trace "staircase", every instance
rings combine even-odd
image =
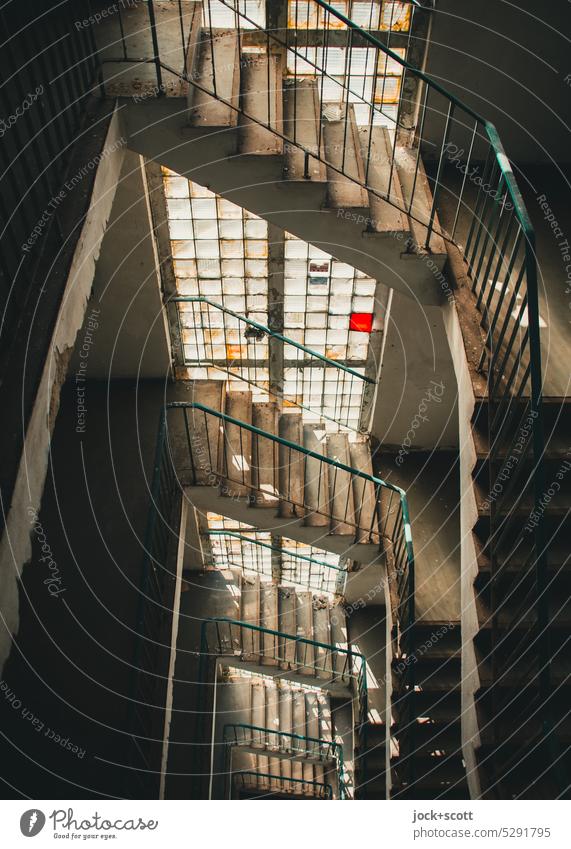
[[[186,498],[202,512],[210,511],[313,545],[363,564],[381,563],[381,536],[395,529],[400,517],[400,493],[396,487],[385,487],[373,478],[370,444],[364,436],[350,438],[347,432],[327,433],[324,424],[304,424],[302,414],[295,411],[279,413],[275,402],[253,403],[250,391],[227,390],[223,382],[200,383],[199,397],[210,403],[193,402],[189,405],[172,405],[170,436],[179,482],[184,488]],[[384,518],[380,519],[381,495],[393,500]]]
[[[345,783],[347,778],[343,761],[342,744],[336,744],[329,694],[311,689],[293,686],[286,681],[258,678],[246,679],[233,669],[225,668],[221,673],[225,682],[231,686],[225,696],[230,704],[239,703],[243,705],[249,718],[247,723],[232,722],[225,725],[223,733],[226,748],[227,784],[234,797],[251,796],[277,798],[346,798],[349,790]],[[248,775],[248,781],[244,782],[244,775]]]
[[[395,723],[394,736],[398,744],[398,753],[391,759],[392,777],[391,797],[395,799],[469,799],[462,750],[461,727],[461,647],[460,624],[432,623],[417,622],[414,629],[414,644],[408,654],[404,652],[393,661],[394,686],[393,697],[393,710]]]
[[[568,638],[568,611],[547,598],[552,579],[559,581],[560,549],[568,523],[555,506],[541,506],[550,460],[543,438],[538,303],[534,235],[507,157],[494,126],[366,31],[320,0],[309,0],[307,12],[320,21],[320,52],[311,53],[309,32],[281,17],[267,25],[244,15],[226,0],[216,8],[235,13],[235,26],[219,25],[210,0],[191,4],[149,2],[123,11],[97,28],[101,69],[100,88],[105,96],[117,97],[129,146],[329,253],[377,279],[428,304],[456,300],[441,271],[452,244],[460,251],[485,336],[477,371],[487,374],[487,394],[481,405],[488,442],[478,460],[476,488],[485,477],[476,528],[480,574],[477,580],[481,690],[478,694],[482,783],[490,797],[510,798],[532,792],[550,797],[566,792],[564,696],[568,685],[558,666]],[[204,383],[197,401],[169,405],[169,449],[185,499],[203,514],[209,510],[354,560],[362,565],[376,564],[397,578],[392,794],[398,798],[462,798],[466,792],[459,733],[460,634],[452,629],[425,651],[426,634],[416,621],[413,558],[406,496],[374,475],[367,436],[328,431],[324,421],[308,423],[302,411],[287,410],[275,402],[253,403],[251,393]],[[214,655],[233,654],[246,673],[249,666],[320,682],[320,689],[341,685],[337,668],[303,670],[290,633],[254,623],[284,617],[293,628],[291,603],[309,628],[308,605],[297,591],[248,578],[242,587],[251,621],[224,622],[225,644],[218,639]],[[343,91],[337,104],[324,97],[324,83],[335,82],[327,63],[328,44],[342,31],[347,69],[358,49],[372,49],[375,67],[390,60],[401,67],[402,83],[395,114],[387,118],[382,102],[355,91],[349,76],[336,81]],[[267,761],[240,770],[235,793],[296,793],[297,781],[286,792],[283,774]],[[524,455],[498,503],[494,488],[515,444]],[[349,657],[329,643],[299,637],[306,653]],[[323,771],[306,790],[326,799],[336,792]],[[521,721],[514,734],[503,724],[513,704]],[[474,162],[482,176],[476,193],[467,177]],[[521,422],[532,416],[529,439],[517,442]],[[249,706],[245,725],[267,735],[269,726],[253,724]],[[348,578],[346,599],[360,596],[353,577]],[[521,529],[533,509],[538,517],[527,534]],[[368,122],[356,114],[362,105],[368,107]],[[545,541],[553,537],[556,546],[545,555]],[[442,200],[449,212],[443,225]],[[362,738],[356,751],[368,752]],[[356,728],[366,725],[362,712]]]
[[[480,729],[479,768],[482,792],[488,798],[510,798],[551,799],[567,795],[571,773],[569,709],[570,682],[566,658],[571,634],[571,606],[569,602],[569,519],[571,503],[571,461],[569,457],[569,405],[544,402],[542,412],[547,437],[543,462],[545,487],[538,510],[525,480],[531,475],[532,457],[528,426],[520,439],[519,454],[501,451],[494,459],[494,479],[502,482],[495,488],[493,501],[487,496],[490,459],[486,434],[481,427],[488,414],[486,401],[476,411],[473,424],[478,459],[473,474],[478,517],[474,530],[478,572],[474,582],[479,630],[474,639],[481,685],[475,697]],[[544,587],[538,588],[534,532],[540,522],[546,543]],[[517,421],[531,424],[528,405],[521,402]],[[506,521],[515,514],[517,527]],[[496,539],[492,539],[493,528],[499,526]]]
[[[137,6],[121,11],[120,20],[103,20],[97,33],[101,61],[101,86],[106,96],[119,98],[129,147],[216,192],[316,246],[330,252],[376,279],[382,264],[388,285],[414,295],[423,303],[436,304],[443,300],[442,286],[436,278],[447,256],[429,179],[421,159],[410,148],[411,130],[397,132],[375,105],[344,83],[344,104],[326,103],[321,79],[335,80],[324,68],[329,53],[325,50],[321,65],[312,65],[314,78],[304,64],[306,35],[279,28],[267,29],[237,17],[233,30],[216,27],[209,0],[191,5],[181,18],[177,3],[155,3],[154,25],[149,19],[150,8]],[[381,58],[383,48],[361,29],[357,41]],[[367,125],[357,124],[354,105],[365,104],[372,115]],[[222,0],[221,9],[234,10],[232,0]],[[157,112],[150,131],[150,111]],[[330,25],[333,30],[336,12],[331,13]]]

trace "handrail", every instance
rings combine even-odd
[[[400,487],[368,473],[294,443],[286,438],[264,431],[252,424],[247,423],[198,402],[170,402],[167,406],[166,410],[198,410],[206,416],[212,416],[223,422],[248,431],[260,438],[269,440],[278,445],[325,464],[330,467],[372,484],[375,488],[377,501],[383,490],[395,493],[398,497],[401,517],[395,521],[390,539],[395,549],[396,571],[401,578],[402,603],[400,627],[402,635],[407,642],[412,639],[416,620],[415,603],[415,575],[414,554],[408,500],[405,491]],[[192,464],[192,447],[189,442],[188,448],[191,453]],[[356,527],[356,534],[360,531]],[[185,419],[187,431],[188,425]],[[385,529],[388,515],[385,522]]]
[[[343,744],[336,741],[275,729],[268,728],[248,723],[226,723],[223,728],[223,738],[225,743],[230,746],[250,746],[270,754],[278,750],[283,752],[281,745],[272,745],[272,739],[281,738],[287,741],[299,742],[305,745],[305,749],[297,749],[292,745],[284,754],[298,755],[302,758],[315,755],[315,745],[317,749],[318,759],[323,763],[335,760],[339,787],[339,795],[341,799],[347,799],[347,779],[345,772]],[[245,739],[240,737],[239,732],[254,732],[254,739]],[[234,738],[229,738],[229,731],[234,731]],[[260,735],[260,739],[256,739],[256,735]],[[306,747],[309,742],[311,748]]]
[[[202,622],[201,631],[205,635],[207,626],[211,623],[225,623],[249,630],[293,641],[297,643],[324,649],[333,654],[341,654],[346,656],[348,660],[355,659],[360,660],[363,668],[367,665],[364,655],[349,648],[345,648],[331,644],[324,643],[304,637],[261,626],[224,616],[218,616],[214,617],[209,617]],[[356,677],[353,673],[349,673],[349,677]]]
[[[376,386],[377,380],[341,362],[321,354],[257,321],[236,312],[215,301],[203,296],[188,296],[176,295],[166,299],[165,304],[203,304],[221,313],[223,317],[223,328],[212,328],[208,312],[193,309],[191,316],[194,344],[197,354],[196,358],[184,359],[188,366],[203,365],[215,368],[248,384],[262,389],[267,393],[301,409],[348,430],[360,430],[366,417],[365,409],[370,397],[363,389],[365,385]],[[212,355],[215,343],[206,341],[203,335],[212,330],[222,329],[225,343],[229,332],[237,329],[226,327],[225,315],[238,322],[238,333],[242,324],[282,345],[285,368],[298,368],[300,374],[296,379],[296,388],[294,396],[288,395],[284,389],[272,385],[271,377],[267,382],[254,380],[249,374],[249,361],[247,356],[230,360],[226,356],[222,363],[207,354],[210,345]],[[297,400],[298,395],[304,393],[306,375],[310,375],[309,368],[315,364],[335,370],[343,375],[342,379],[337,377],[338,391],[334,405],[335,415],[331,415],[324,400],[325,384],[321,385],[321,401],[316,404],[310,404]],[[354,428],[347,412],[345,419],[341,409],[344,400],[348,401],[355,396],[360,399],[358,427]],[[249,346],[253,345],[253,356],[257,355],[256,347],[262,340],[258,337],[251,339],[247,337],[240,345],[249,353]],[[298,356],[286,357],[288,345],[295,353],[302,352],[307,361],[301,362]],[[184,314],[177,308],[179,332],[182,339]],[[199,353],[202,346],[206,349],[204,357]],[[268,350],[268,372],[271,358]],[[311,377],[307,377],[307,381],[311,387]]]
[[[301,735],[294,732],[288,732],[278,729],[273,729],[248,723],[226,723],[223,728],[224,737],[226,734],[226,729],[233,729],[250,730],[270,735],[282,737],[303,742],[308,742],[315,743],[325,748],[338,749],[342,745],[336,741],[304,735]]]
[[[235,532],[222,529],[210,529],[205,532],[208,536],[227,536],[251,543],[277,553],[283,554],[328,568],[342,572],[348,571],[345,567],[338,566],[290,550],[286,548],[274,546],[259,540]]]
[[[326,799],[332,799],[332,788],[331,784],[311,780],[301,779],[252,770],[239,770],[232,773],[232,779],[239,776],[247,776],[263,778],[271,780],[287,782],[293,784],[318,788],[323,788]]]
[[[329,366],[337,368],[342,370],[361,380],[366,383],[376,385],[377,381],[375,379],[360,373],[340,362],[327,357],[294,340],[287,337],[254,320],[240,314],[224,306],[205,297],[199,296],[182,296],[178,295],[167,298],[167,303],[172,302],[176,303],[183,302],[204,303],[225,313],[261,331],[265,334],[285,344],[290,345],[325,363]]]

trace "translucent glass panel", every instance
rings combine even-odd
[[[284,274],[284,334],[329,359],[346,364],[359,374],[364,374],[370,338],[369,334],[350,330],[350,313],[374,313],[376,282],[351,266],[333,259],[330,255],[286,232]],[[343,370],[314,360],[302,370],[292,359],[287,359],[284,370],[284,397],[293,404],[302,404],[313,409],[322,409],[324,415],[332,419],[348,420],[351,427],[357,428],[364,382]],[[306,412],[303,416],[309,421],[319,419]]]
[[[340,557],[324,550],[283,537],[281,541],[282,554],[281,563],[282,583],[314,588],[318,588],[323,592],[334,593],[339,579],[339,572],[333,568],[328,568],[326,564],[336,567],[340,566]],[[311,558],[312,563],[302,558]]]
[[[318,90],[324,104],[340,104],[347,100],[354,105],[356,120],[359,125],[395,125],[402,77],[402,65],[376,48],[353,48],[348,55],[346,48],[336,47],[300,46],[297,51],[288,50],[288,71],[291,76],[320,77]],[[399,48],[393,51],[403,58],[406,50]]]
[[[395,2],[391,0],[374,0],[367,2],[360,0],[336,0],[328,4],[346,17],[365,29],[407,32],[410,28],[411,18],[411,3]],[[288,9],[288,27],[295,29],[322,29],[339,30],[346,29],[346,25],[333,15],[328,15],[326,11],[311,0],[289,0]]]
[[[204,25],[209,27],[226,29],[237,28],[238,22],[241,29],[265,28],[265,0],[225,0],[221,2],[217,0],[208,0],[203,5],[203,17]]]
[[[241,539],[225,534],[209,534],[210,547],[215,568],[226,569],[233,567],[256,573],[268,579],[272,578],[272,560],[276,567],[281,566],[281,583],[333,593],[340,575],[336,569],[328,568],[328,564],[336,567],[340,567],[340,557],[316,547],[303,544],[291,539],[271,534],[214,513],[207,513],[208,530],[227,531],[239,534],[246,539]]]
[[[263,324],[268,322],[268,253],[267,222],[227,200],[163,167],[163,175],[174,270],[178,294],[204,297],[238,314]],[[267,391],[261,395],[258,390],[268,390],[268,347],[266,338],[259,339],[248,337],[246,323],[210,305],[191,303],[179,303],[180,324],[186,363],[201,367],[200,371],[189,376],[195,379],[224,379],[228,375],[207,366],[215,364],[229,366],[235,373],[230,378],[244,384],[241,388],[247,388],[249,380],[256,384],[253,389],[257,400],[267,400]]]

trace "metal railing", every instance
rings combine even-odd
[[[404,490],[375,476],[345,464],[196,402],[174,402],[166,406],[172,417],[178,413],[178,421],[171,421],[169,431],[179,482],[183,485],[219,485],[221,495],[257,503],[261,497],[273,499],[283,515],[314,519],[330,525],[330,533],[340,532],[355,543],[381,544],[390,555],[392,570],[398,579],[399,607],[399,623],[403,640],[410,641],[413,637],[415,618],[415,582],[413,545],[407,497]],[[310,482],[314,491],[310,500],[306,483]],[[297,476],[291,475],[295,463]],[[335,502],[330,496],[336,494]]]
[[[224,725],[223,739],[227,748],[226,773],[231,779],[232,769],[230,749],[233,747],[245,749],[255,754],[270,756],[278,754],[290,761],[296,760],[333,766],[336,773],[339,799],[347,799],[347,781],[345,770],[342,744],[335,741],[242,723]]]
[[[285,542],[278,546],[267,543],[248,535],[226,530],[215,529],[206,532],[209,537],[229,537],[240,541],[241,545],[250,544],[273,554],[278,558],[279,570],[279,580],[310,588],[318,592],[333,592],[339,595],[343,594],[347,578],[348,566],[335,565],[308,555],[301,554],[287,546]],[[268,571],[264,571],[263,564],[258,558],[253,559],[249,558],[246,565],[243,557],[239,562],[234,563],[229,556],[225,559],[228,564],[236,567],[272,577],[273,571],[273,560]],[[288,562],[289,558],[297,562],[293,563]]]
[[[230,0],[220,1],[235,14],[239,54],[252,46],[289,59],[293,84],[288,93],[294,118],[287,133],[275,119],[271,101],[272,84],[270,62],[266,62],[268,99],[266,118],[244,113],[243,102],[224,100],[215,76],[199,79],[188,60],[193,45],[185,42],[184,65],[178,70],[161,59],[152,2],[147,3],[153,36],[153,52],[144,59],[129,57],[126,49],[122,61],[154,62],[159,94],[163,94],[161,72],[170,72],[271,131],[303,154],[303,176],[310,178],[311,163],[324,162],[333,174],[340,174],[408,215],[411,225],[411,250],[444,252],[439,237],[459,247],[472,281],[472,289],[486,335],[479,367],[488,374],[490,532],[485,552],[490,557],[492,576],[492,667],[495,680],[512,667],[514,658],[522,658],[537,671],[537,701],[546,706],[551,688],[548,599],[544,523],[541,501],[544,494],[541,349],[535,235],[509,161],[494,125],[384,43],[379,33],[368,32],[322,0],[308,0],[304,12],[318,22],[317,30],[303,29],[297,17],[290,28],[278,26],[269,31],[245,14],[245,9]],[[522,628],[518,615],[498,618],[505,594],[498,591],[498,579],[523,537],[522,514],[529,514],[529,499],[539,518],[532,531],[533,547],[528,564],[533,573],[534,589],[526,604],[533,626]],[[298,135],[298,79],[313,78],[322,107],[332,84],[338,85],[336,120],[341,121],[342,149],[328,149],[326,138],[327,117],[318,119],[314,141],[307,143]],[[354,129],[354,106],[368,107],[368,119],[361,124],[363,168],[357,171],[346,156],[347,140]],[[373,71],[370,90],[359,88],[352,70],[357,50],[371,50]],[[203,3],[203,34],[214,57],[215,32],[210,0]],[[387,107],[387,69],[388,63],[398,74],[398,96],[392,113]],[[510,486],[505,488],[505,459],[515,454],[526,459],[509,472]],[[333,51],[343,51],[342,73],[331,72]],[[493,708],[494,717],[502,712],[501,700]],[[503,495],[496,504],[498,486]],[[401,183],[402,195],[396,190],[397,181]]]
[[[350,367],[345,363],[332,359],[307,347],[260,323],[204,297],[176,296],[168,300],[176,304],[180,338],[185,339],[185,363],[191,367],[211,367],[260,390],[286,407],[296,407],[304,413],[310,413],[313,420],[323,419],[350,430],[357,430],[350,412],[357,406],[359,427],[367,427],[376,380],[365,375],[365,363],[356,363]],[[274,376],[270,360],[280,361],[279,375]],[[256,378],[257,373],[265,369],[267,374],[262,378]],[[293,382],[293,389],[284,390],[284,383],[289,387]],[[317,369],[321,379],[316,379]]]
[[[231,794],[235,784],[240,785],[247,794],[256,793],[263,797],[281,793],[308,797],[308,787],[311,791],[311,796],[317,799],[324,799],[331,800],[333,796],[333,790],[331,784],[310,780],[301,779],[253,770],[238,770],[232,774]]]
[[[365,657],[352,649],[325,643],[225,617],[213,617],[203,621],[201,628],[201,643],[199,681],[204,685],[208,679],[209,668],[216,667],[219,657],[231,658],[233,664],[239,663],[262,668],[266,674],[292,681],[292,675],[298,680],[327,691],[343,693],[348,690],[352,692],[354,706],[353,711],[355,732],[360,742],[363,761],[366,757],[366,744],[368,717],[367,665]],[[340,788],[345,795],[347,784],[343,768],[340,773],[341,780]]]

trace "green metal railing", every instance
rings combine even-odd
[[[291,583],[305,586],[319,592],[333,592],[339,595],[343,594],[347,578],[348,570],[347,565],[342,566],[329,563],[311,556],[301,554],[289,548],[285,542],[278,546],[269,544],[248,535],[222,529],[207,530],[208,537],[228,537],[238,540],[242,543],[250,544],[276,555],[279,560],[280,580],[285,580]],[[263,565],[256,559],[245,566],[243,559],[238,564],[228,559],[229,565],[263,574]],[[288,558],[298,561],[299,565],[292,565],[287,562]],[[267,576],[271,577],[271,568]]]
[[[249,793],[256,792],[262,797],[283,793],[287,794],[290,792],[283,786],[291,788],[291,794],[306,797],[308,788],[312,791],[310,795],[315,798],[331,800],[333,796],[333,790],[330,784],[309,780],[301,779],[253,770],[240,770],[233,773],[231,791],[236,784],[241,785],[244,791]]]
[[[217,87],[216,76],[203,86],[185,66],[188,44],[183,41],[183,66],[177,70],[162,60],[156,36],[153,40],[153,52],[144,61],[155,62],[158,94],[163,94],[161,73],[165,69],[219,99],[251,121],[270,130],[303,154],[305,176],[309,177],[310,165],[317,160],[408,215],[411,225],[411,252],[443,252],[439,237],[459,248],[471,279],[474,298],[486,336],[479,365],[488,379],[487,422],[490,446],[487,481],[490,502],[488,538],[483,553],[491,562],[492,645],[489,658],[494,681],[509,675],[528,687],[530,668],[534,673],[528,710],[539,704],[545,727],[551,727],[548,704],[552,689],[544,510],[540,508],[545,489],[540,325],[535,235],[512,168],[494,125],[384,44],[378,34],[367,31],[322,0],[308,0],[307,9],[319,22],[319,51],[310,55],[312,32],[301,29],[297,17],[290,29],[265,30],[232,0],[220,1],[235,13],[239,52],[257,38],[269,52],[293,57],[293,114],[297,115],[298,68],[316,79],[317,91],[323,103],[324,82],[333,80],[328,60],[333,49],[344,49],[346,60],[339,101],[343,136],[346,142],[353,122],[353,102],[368,106],[370,118],[362,128],[367,141],[363,148],[364,171],[359,177],[347,165],[344,144],[341,163],[324,142],[324,120],[319,121],[315,143],[307,144],[299,137],[295,119],[288,134],[275,122],[270,101],[270,62],[266,63],[268,100],[266,121],[245,112],[243,103],[226,101]],[[533,544],[525,570],[533,574],[534,591],[528,602],[525,623],[505,606],[506,591],[498,586],[524,537],[523,527],[531,505],[539,518],[531,532]],[[382,84],[379,103],[357,88],[349,73],[354,49],[373,50],[373,92]],[[378,77],[378,69],[387,60],[401,69],[396,115],[389,114],[384,102],[385,77]],[[494,729],[509,709],[501,688],[495,688],[492,711]],[[203,0],[203,36],[214,46],[210,0]],[[425,170],[432,198],[428,211],[418,200]],[[401,630],[410,635],[411,607],[400,605]],[[505,484],[505,459],[515,454],[522,459],[509,473],[509,486]],[[414,578],[404,577],[405,584],[414,610]],[[122,62],[141,62],[140,55],[130,57],[124,41]],[[153,2],[147,3],[151,30],[156,35]],[[526,577],[514,574],[514,592]],[[379,159],[378,149],[382,138],[387,154]],[[404,188],[404,201],[395,189],[398,180]]]
[[[342,744],[335,741],[243,723],[229,723],[224,726],[223,739],[227,748],[226,767],[225,773],[231,777],[232,773],[231,758],[229,750],[233,747],[245,749],[258,755],[272,756],[278,753],[289,761],[298,760],[325,765],[334,765],[337,777],[339,798],[343,800],[348,798],[347,791],[347,778],[345,772]]]
[[[164,713],[167,699],[168,667],[170,656],[170,617],[173,605],[175,577],[168,569],[167,559],[171,542],[177,539],[173,513],[178,489],[175,470],[170,458],[167,434],[167,422],[163,411],[160,418],[150,492],[150,505],[144,539],[144,553],[139,586],[135,644],[132,672],[131,700],[129,706],[129,728],[132,744],[132,764],[142,788],[135,793],[139,797],[158,797]]]
[[[365,374],[366,362],[356,362],[351,366],[317,352],[258,322],[205,297],[175,296],[168,301],[176,304],[180,338],[185,339],[185,362],[190,367],[211,367],[260,390],[270,397],[279,399],[285,406],[298,408],[318,420],[322,419],[352,430],[367,428],[376,380]],[[270,359],[280,360],[280,375],[275,380],[270,371]],[[293,387],[284,392],[284,373],[296,375],[287,381],[288,387],[293,381]],[[252,376],[265,369],[268,377],[260,378]],[[317,371],[322,379],[316,379]]]
[[[357,469],[196,402],[174,402],[166,406],[171,415],[179,413],[180,419],[169,428],[179,481],[188,485],[200,484],[219,485],[223,495],[255,503],[261,486],[300,518],[308,514],[322,515],[330,519],[332,532],[339,526],[351,527],[354,543],[375,543],[390,551],[392,567],[396,576],[399,596],[399,621],[402,644],[411,652],[415,619],[415,577],[413,544],[407,496],[401,488],[366,472]],[[316,501],[321,507],[308,503],[304,489],[301,495],[291,479],[291,468],[294,463],[299,465],[302,481],[306,474],[318,484]],[[265,466],[266,478],[252,477],[252,469],[260,469],[259,456],[264,449],[271,449],[274,463]],[[330,504],[328,488],[334,492],[338,486],[347,493],[343,508],[334,510]],[[350,492],[357,493],[358,514],[350,514]],[[235,456],[243,459],[238,463],[232,462]]]
[[[265,674],[289,680],[294,676],[302,682],[316,686],[325,691],[341,693],[351,691],[353,696],[355,732],[359,741],[364,763],[366,756],[368,713],[367,661],[362,654],[351,649],[321,642],[225,617],[213,617],[203,621],[201,628],[201,642],[199,680],[203,685],[209,680],[209,669],[224,657],[231,658],[234,663],[243,663],[263,668]],[[343,793],[347,794],[344,768],[340,773]]]

